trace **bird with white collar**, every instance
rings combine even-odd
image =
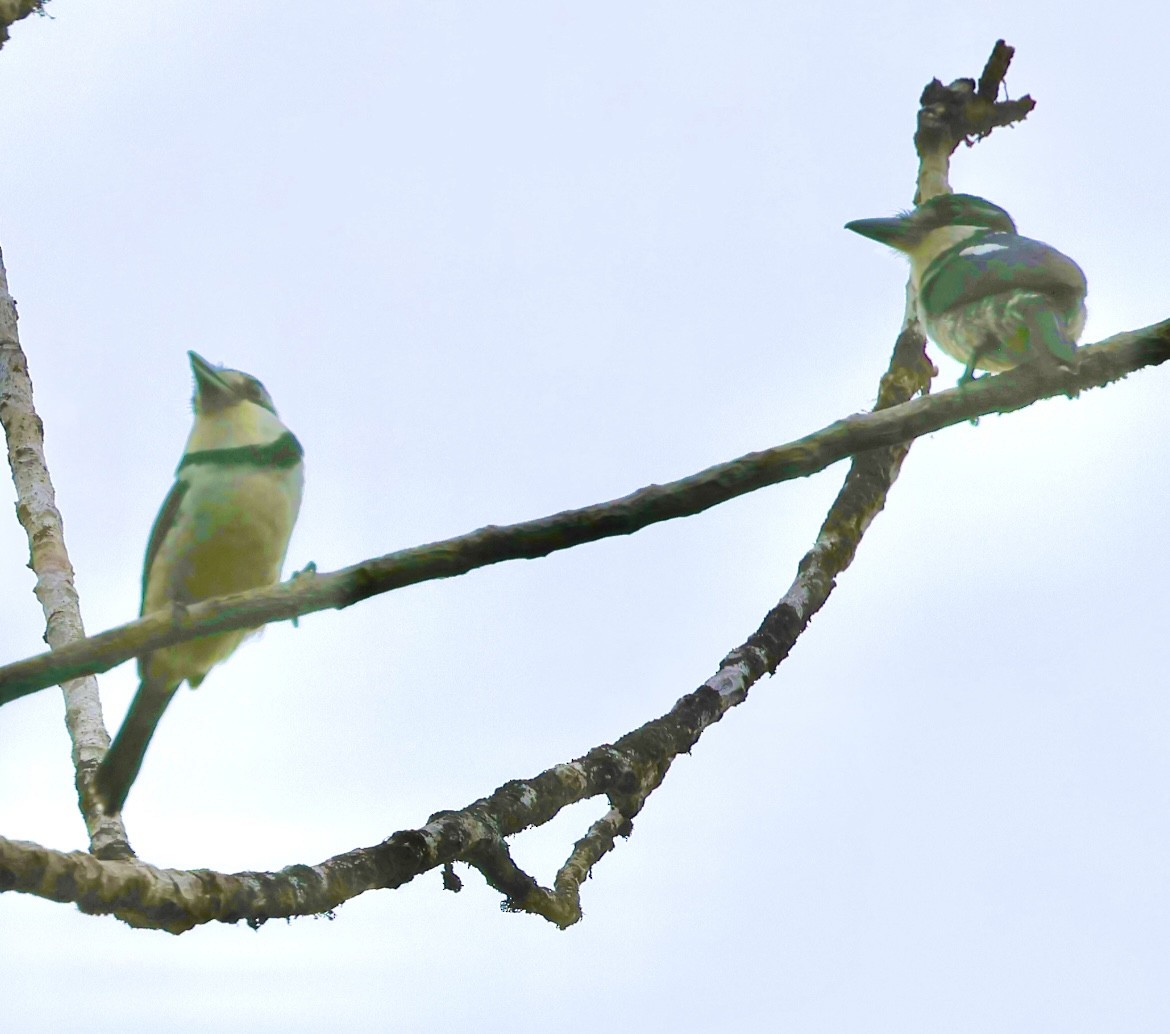
[[[898,217],[857,220],[846,224],[846,228],[903,252],[910,258],[912,280],[926,332],[945,352],[967,365],[959,385],[972,381],[976,368],[998,373],[1029,361],[1069,369],[1075,364],[1075,345],[1085,325],[1086,278],[1079,265],[1050,245],[1018,234],[1012,217],[1002,208],[975,195],[946,193],[934,197]]]
[[[303,450],[297,439],[279,419],[270,396],[260,381],[243,372],[213,365],[194,352],[188,353],[195,379],[194,424],[173,484],[151,531],[144,564],[141,615],[192,604],[201,600],[267,586],[278,581],[300,505],[303,485]],[[138,659],[140,685],[125,720],[95,776],[95,790],[107,814],[120,812],[160,719],[182,681],[197,688],[211,668],[229,657],[251,631],[237,630],[207,636],[154,651]]]

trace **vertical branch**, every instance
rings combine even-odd
[[[812,548],[801,561],[792,586],[749,639],[730,653],[705,685],[720,694],[722,711],[742,701],[753,683],[765,673],[773,673],[834,588],[837,576],[851,564],[863,534],[882,507],[912,443],[907,443],[857,454]],[[1014,101],[997,99],[1015,50],[999,39],[994,46],[979,79],[961,78],[945,86],[934,78],[921,93],[914,143],[919,160],[915,196],[916,205],[949,190],[950,157],[961,142],[981,139],[1000,126],[1011,125],[1025,118],[1035,105],[1029,95]],[[919,323],[917,297],[909,278],[903,322],[888,370],[881,380],[876,410],[898,405],[920,393],[929,393],[931,378],[938,373],[925,353],[926,340]]]
[[[47,621],[44,639],[53,650],[85,636],[72,568],[65,545],[62,519],[55,503],[55,494],[45,459],[42,423],[35,411],[26,359],[18,341],[16,303],[9,293],[3,259],[0,252],[0,421],[6,437],[8,459],[17,493],[17,515],[30,543],[30,567],[36,576],[35,592]],[[62,684],[80,805],[90,838],[92,851],[127,840],[121,821],[103,816],[84,790],[92,771],[110,743],[104,724],[96,680],[92,675]]]

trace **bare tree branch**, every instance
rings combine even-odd
[[[723,659],[718,671],[699,689],[715,691],[719,709],[710,721],[716,721],[729,708],[744,701],[751,686],[766,673],[774,673],[833,590],[837,576],[851,564],[863,535],[882,508],[912,443],[908,441],[856,455],[840,492],[829,510],[812,549],[802,558],[792,585],[750,638]],[[611,808],[582,838],[556,876],[552,890],[544,888],[514,863],[502,836],[463,856],[483,874],[488,883],[505,894],[507,908],[539,915],[563,927],[581,918],[580,887],[594,865],[615,846],[615,836],[632,834],[632,819],[663,779],[675,755],[666,752],[653,767],[643,769],[639,792],[620,801],[610,794]],[[926,343],[917,319],[917,304],[912,285],[908,283],[903,327],[897,338],[888,370],[881,378],[875,412],[906,403],[919,393],[927,394],[936,371],[924,352]],[[949,156],[954,145],[944,134],[936,133],[930,148],[918,137],[920,159],[916,198],[929,197],[948,189]]]
[[[694,743],[703,727],[719,717],[718,695],[706,688],[681,699],[670,714],[569,764],[559,764],[532,779],[510,782],[459,812],[438,813],[421,829],[399,832],[377,845],[348,852],[316,865],[294,865],[275,873],[220,874],[204,870],[163,870],[139,861],[101,860],[89,853],[56,851],[34,844],[0,838],[0,889],[30,893],[59,902],[74,902],[87,913],[116,915],[129,924],[180,933],[206,922],[247,922],[256,927],[268,919],[323,913],[367,890],[398,887],[423,872],[486,849],[530,826],[544,824],[568,804],[606,792],[620,800],[652,778],[658,762],[649,756],[665,750],[672,757]]]
[[[862,536],[882,507],[914,437],[981,415],[1010,412],[1039,399],[1105,385],[1137,369],[1170,360],[1170,321],[1082,349],[1072,374],[1023,368],[923,399],[934,371],[924,354],[913,295],[908,293],[906,318],[873,413],[848,418],[790,444],[741,458],[664,486],[650,486],[623,499],[505,528],[490,527],[455,539],[399,552],[327,575],[304,575],[276,588],[199,604],[184,614],[151,616],[48,655],[0,669],[0,700],[12,699],[84,670],[100,671],[139,653],[202,635],[347,605],[406,584],[455,575],[502,560],[536,556],[700,511],[764,485],[811,474],[846,456],[854,457],[849,473],[792,585],[750,638],[725,657],[716,673],[662,716],[568,764],[559,764],[531,779],[512,781],[460,811],[437,813],[420,829],[401,831],[375,846],[350,851],[314,866],[297,865],[272,874],[161,870],[137,861],[102,861],[90,854],[57,852],[32,844],[0,839],[0,887],[76,903],[83,911],[116,915],[129,923],[178,933],[208,921],[262,923],[270,918],[325,912],[368,889],[397,887],[432,867],[445,866],[448,885],[458,889],[450,863],[465,860],[506,896],[507,907],[542,915],[563,928],[581,918],[580,888],[595,864],[632,830],[632,822],[679,754],[691,750],[705,729],[746,698],[750,687],[784,659],[856,554]],[[920,160],[917,196],[924,199],[947,189],[948,157],[978,116],[989,129],[1017,118],[996,97],[1012,53],[1000,40],[981,78],[927,88],[916,139]],[[506,840],[523,829],[545,823],[570,803],[605,794],[611,807],[575,845],[549,890],[517,867]],[[969,96],[990,110],[971,109]]]
[[[873,448],[884,447],[992,413],[1008,413],[1045,398],[1105,385],[1137,370],[1170,360],[1170,320],[1078,349],[1078,368],[1070,374],[1046,376],[1028,366],[880,411],[848,417],[793,442],[748,455],[667,484],[649,486],[620,499],[509,526],[490,526],[458,537],[385,555],[327,574],[303,574],[271,588],[201,602],[182,613],[155,613],[48,653],[0,667],[0,705],[65,680],[104,671],[148,651],[216,632],[259,626],[333,608],[343,608],[375,595],[429,580],[451,577],[502,561],[533,558],[605,538],[633,533],[657,522],[693,515],[759,488],[819,472],[831,464]]]
[[[694,745],[703,729],[746,698],[749,688],[765,674],[774,672],[831,593],[837,576],[851,564],[863,535],[883,506],[911,443],[901,443],[892,447],[868,451],[856,457],[811,549],[799,563],[795,581],[752,636],[723,659],[718,670],[698,691],[683,699],[659,723],[668,724],[695,710],[710,709],[710,717],[689,739],[681,735],[682,729],[664,743]],[[489,884],[505,894],[507,908],[538,914],[563,927],[581,918],[580,887],[596,863],[614,847],[616,835],[630,836],[634,816],[640,811],[649,795],[659,786],[678,751],[663,750],[650,763],[639,766],[631,756],[626,758],[629,768],[642,776],[635,793],[610,794],[611,808],[603,818],[591,826],[557,874],[551,891],[515,866],[501,837],[462,858],[480,870]],[[934,370],[924,354],[925,340],[915,327],[907,327],[898,337],[889,368],[881,381],[876,409],[890,408],[928,389]]]
[[[948,158],[961,141],[970,146],[989,135],[993,129],[1011,125],[1024,119],[1035,107],[1035,101],[1027,95],[1017,100],[998,101],[998,97],[1015,50],[998,39],[978,80],[971,78],[961,78],[945,86],[937,79],[931,81],[921,95],[915,144],[921,158],[929,154]],[[927,192],[918,195],[917,201],[925,200],[934,194]]]
[[[397,833],[379,845],[348,852],[314,866],[294,866],[276,873],[226,874],[161,870],[140,861],[101,861],[89,854],[56,852],[36,845],[0,839],[0,887],[76,903],[84,912],[114,914],[130,924],[180,932],[209,921],[262,923],[268,919],[324,912],[367,890],[400,886],[422,872],[462,859],[480,870],[491,885],[505,894],[509,909],[536,913],[564,928],[581,918],[580,887],[597,861],[613,848],[616,837],[631,833],[631,821],[663,779],[673,759],[694,746],[705,729],[746,698],[750,685],[778,666],[831,591],[837,575],[850,564],[862,535],[882,505],[909,446],[902,444],[858,457],[793,585],[751,638],[723,661],[718,672],[700,688],[679,700],[669,713],[567,765],[557,765],[531,780],[511,782],[461,811],[435,814],[423,828]],[[551,819],[566,805],[605,793],[612,806],[576,845],[548,891],[514,865],[505,838]],[[922,337],[906,331],[898,339],[890,370],[883,379],[878,405],[888,405],[927,386],[930,369],[922,354]]]
[[[28,537],[31,567],[37,578],[34,590],[46,620],[45,640],[54,651],[85,637],[72,568],[64,540],[63,527],[44,453],[43,426],[33,406],[32,387],[18,337],[16,304],[9,293],[3,258],[0,254],[0,421],[6,436],[8,459],[17,495],[17,515]],[[89,802],[83,788],[111,742],[104,726],[96,680],[91,676],[61,680],[79,798],[93,850],[106,850],[113,841],[126,841],[121,819],[107,817]]]

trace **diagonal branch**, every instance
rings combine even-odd
[[[709,720],[716,722],[725,710],[745,700],[749,689],[765,672],[773,673],[833,591],[837,576],[851,564],[865,531],[882,507],[912,443],[908,441],[856,455],[842,488],[827,515],[812,549],[801,560],[793,585],[749,640],[725,658],[718,672],[701,687],[717,692],[719,709]],[[615,838],[632,834],[632,819],[665,776],[675,754],[665,752],[650,766],[629,765],[641,778],[640,787],[620,800],[610,793],[611,809],[578,841],[550,891],[515,865],[503,837],[482,845],[464,858],[482,872],[489,884],[506,894],[506,907],[543,916],[562,928],[581,919],[580,887],[598,861],[615,846]],[[1010,124],[1032,108],[1030,97],[1020,114],[1011,102],[997,103],[998,89],[1014,52],[998,40],[980,80],[976,105],[968,104],[967,79],[955,90],[934,83],[927,93],[934,101],[955,100],[949,111],[956,119],[927,108],[928,96],[924,94],[915,143],[920,158],[916,197],[919,202],[948,190],[949,158],[959,139],[969,136],[973,110],[985,121],[980,137],[990,132],[993,125]],[[876,411],[908,402],[916,393],[928,394],[935,370],[926,357],[912,282],[907,287],[905,320],[887,373],[882,377]],[[933,118],[933,133],[920,132]]]
[[[630,534],[657,522],[693,515],[759,488],[819,472],[833,463],[873,448],[885,447],[985,415],[1015,411],[1043,398],[1104,386],[1146,366],[1158,365],[1170,359],[1170,320],[1081,348],[1075,372],[1054,378],[1025,367],[879,411],[847,417],[798,440],[722,464],[674,482],[646,487],[622,498],[509,526],[490,526],[462,536],[389,554],[327,574],[303,574],[275,587],[199,603],[181,614],[157,613],[32,658],[0,667],[0,705],[68,679],[102,672],[142,653],[216,632],[253,627],[333,608],[343,608],[381,593],[430,580],[451,577],[506,560],[538,558],[557,551],[614,536]]]
[[[669,714],[615,743],[615,750],[644,735],[654,746],[640,762],[636,752],[624,757],[630,774],[638,779],[620,794],[610,794],[611,809],[575,844],[569,858],[557,873],[552,890],[548,890],[514,864],[502,836],[486,842],[462,859],[480,870],[489,884],[506,895],[506,908],[540,915],[563,928],[581,919],[580,888],[596,863],[615,846],[616,837],[632,834],[632,820],[664,778],[677,753],[690,750],[706,727],[719,720],[726,711],[747,699],[748,689],[766,673],[773,674],[834,588],[836,577],[850,565],[865,532],[882,507],[910,447],[909,442],[857,455],[811,549],[801,561],[793,584],[751,637],[725,657],[716,673],[695,692],[680,700]],[[888,408],[928,390],[933,368],[923,355],[924,340],[914,327],[907,327],[897,339],[889,370],[882,378],[876,409]]]
[[[396,833],[381,844],[348,852],[314,866],[296,865],[279,872],[226,874],[164,870],[137,861],[102,861],[89,854],[58,852],[38,845],[0,839],[0,888],[36,894],[51,900],[75,902],[84,912],[116,915],[130,924],[180,933],[206,922],[247,922],[256,927],[268,919],[326,912],[366,890],[398,887],[421,873],[460,859],[476,866],[507,899],[507,908],[540,914],[562,928],[580,919],[580,888],[595,863],[613,847],[616,837],[630,834],[632,821],[678,755],[691,749],[707,727],[746,699],[748,687],[779,664],[832,590],[836,576],[850,564],[862,535],[881,507],[909,446],[902,444],[858,456],[792,587],[749,640],[724,660],[716,675],[677,702],[668,713],[568,764],[558,765],[529,780],[511,782],[459,812],[437,813],[423,828]],[[577,844],[548,891],[517,867],[508,853],[505,838],[550,820],[565,806],[604,793],[612,805]],[[910,330],[899,336],[890,371],[883,379],[879,407],[926,387],[929,367],[922,357],[922,338]]]

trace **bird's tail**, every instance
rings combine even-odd
[[[95,775],[94,788],[107,814],[120,813],[130,789],[138,775],[145,753],[159,721],[178,687],[178,683],[170,684],[145,679],[141,682],[126,717],[109,750],[101,762]]]

